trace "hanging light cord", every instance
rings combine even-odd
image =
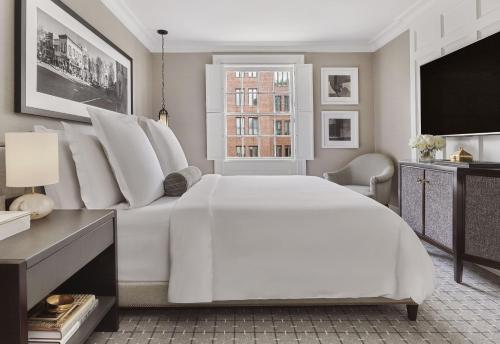
[[[164,71],[165,67],[164,56],[164,36],[162,33],[162,110],[166,108],[165,97],[165,76]]]

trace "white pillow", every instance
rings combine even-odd
[[[122,202],[124,198],[119,188],[101,144],[95,134],[88,134],[82,133],[75,127],[67,123],[63,123],[65,133],[69,143],[75,165],[80,187],[81,197],[87,209],[104,209]]]
[[[89,107],[87,108],[97,135],[105,151],[121,191],[131,208],[145,206],[164,195],[163,184],[164,176],[160,164],[152,146],[144,132],[138,124],[135,116],[118,114],[108,111]]]
[[[160,163],[162,169],[165,176],[173,172],[177,172],[189,166],[183,150],[178,140],[172,130],[164,124],[145,117],[139,116],[138,121],[148,137],[155,151]]]
[[[55,184],[44,186],[45,192],[54,202],[54,209],[80,209],[85,207],[80,195],[80,189],[76,172],[75,166],[69,146],[68,141],[63,130],[56,130],[48,129],[43,126],[35,125],[33,130],[36,132],[50,132],[58,134],[59,150],[59,182]]]

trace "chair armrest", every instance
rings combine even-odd
[[[391,180],[394,174],[394,168],[391,166],[387,167],[378,175],[374,176],[372,176],[370,180],[370,184],[374,184],[383,183]]]
[[[332,182],[342,185],[346,185],[350,184],[351,178],[350,168],[347,166],[343,168],[332,172],[325,172],[323,175],[324,178]]]

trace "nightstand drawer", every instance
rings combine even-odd
[[[112,220],[103,224],[91,232],[69,244],[45,259],[28,269],[27,274],[27,303],[28,309],[32,308],[37,303],[93,259],[114,242],[113,222]]]

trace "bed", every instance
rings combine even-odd
[[[317,177],[295,176],[233,176],[207,175],[179,199],[160,199],[151,205],[151,210],[119,210],[118,246],[121,305],[138,306],[147,304],[156,306],[250,304],[367,304],[400,303],[415,307],[433,292],[433,265],[422,244],[404,221],[389,209],[372,200],[343,187]],[[134,224],[145,230],[146,222],[169,218],[169,224],[158,222],[146,231],[154,234],[155,238],[141,239]],[[141,246],[148,247],[148,251],[161,250],[144,254]],[[147,274],[140,269],[151,269]]]
[[[305,176],[232,176],[206,175],[179,198],[164,197],[163,182],[168,171],[163,171],[158,159],[163,157],[166,168],[178,171],[187,165],[186,158],[170,129],[148,119],[164,140],[158,143],[158,154],[150,147],[156,136],[147,137],[134,118],[105,113],[91,119],[100,121],[96,135],[80,133],[73,129],[60,133],[61,180],[58,184],[46,186],[45,190],[59,207],[99,209],[99,204],[115,199],[127,202],[114,206],[118,213],[118,262],[119,302],[120,306],[143,307],[292,304],[375,304],[398,303],[407,305],[410,319],[416,319],[417,307],[433,292],[433,267],[429,256],[415,234],[399,216],[377,202],[336,184],[317,177]],[[177,151],[170,155],[160,154],[176,147]]]

